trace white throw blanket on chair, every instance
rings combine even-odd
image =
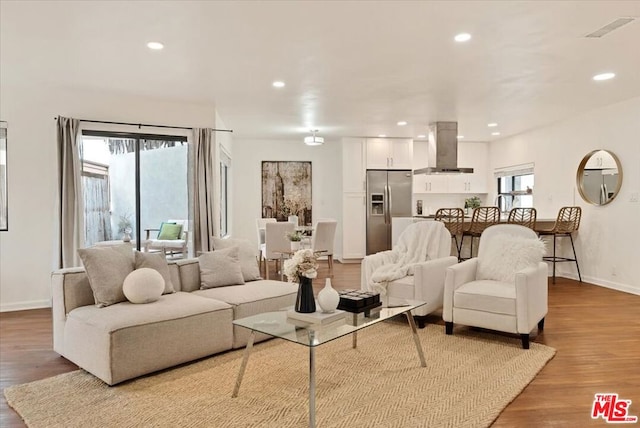
[[[413,268],[415,264],[438,258],[441,250],[440,245],[442,234],[448,233],[443,223],[438,221],[419,221],[408,226],[401,235],[396,246],[391,250],[381,252],[365,257],[362,262],[362,285],[364,289],[379,292],[384,295],[389,282],[408,276],[413,276]]]

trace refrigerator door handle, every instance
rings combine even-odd
[[[388,223],[389,224],[391,224],[392,203],[391,191],[391,187],[389,184],[387,187],[388,196],[387,197],[388,204],[387,202]]]
[[[388,206],[389,201],[388,196],[389,198],[389,191],[388,186],[386,183],[384,186],[384,203],[383,207],[384,213],[384,223],[388,225],[388,215],[389,211]]]

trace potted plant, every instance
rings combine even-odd
[[[130,242],[131,238],[132,227],[132,223],[131,218],[132,214],[128,213],[124,213],[126,214],[120,216],[118,223],[118,231],[121,235],[124,242]]]
[[[478,207],[480,207],[481,203],[480,198],[477,196],[473,196],[473,197],[465,199],[465,214],[469,214],[469,210],[471,209],[472,210]]]
[[[287,235],[286,235],[290,242],[291,247],[291,251],[296,251],[300,249],[302,237],[302,233],[299,231],[293,231],[295,232],[287,233]]]

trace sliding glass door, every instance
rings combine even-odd
[[[186,137],[84,131],[82,139],[82,180],[85,210],[85,246],[114,244],[130,238],[137,249],[145,249],[146,239],[158,239],[158,230],[163,222],[188,219],[188,207],[187,148]]]

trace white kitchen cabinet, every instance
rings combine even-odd
[[[366,140],[366,165],[367,169],[412,169],[413,149],[413,140],[409,139],[394,139],[372,138]]]
[[[458,150],[458,167],[472,167],[475,171],[471,174],[450,175],[448,179],[448,193],[488,193],[487,173],[487,163],[488,149],[486,143],[459,143]]]
[[[413,185],[413,193],[449,193],[448,177],[445,175],[433,175],[419,174],[414,176]]]
[[[365,257],[366,249],[366,194],[363,192],[354,192],[352,193],[343,193],[342,234],[342,259],[361,259]]]
[[[342,138],[342,176],[343,180],[342,191],[342,247],[341,259],[361,259],[365,257],[366,247],[366,208],[365,204],[366,198],[366,138]]]
[[[618,168],[614,158],[610,154],[603,150],[599,150],[590,157],[585,166],[585,169],[613,169]]]
[[[366,175],[365,152],[365,138],[342,138],[342,162],[343,192],[366,192]]]

